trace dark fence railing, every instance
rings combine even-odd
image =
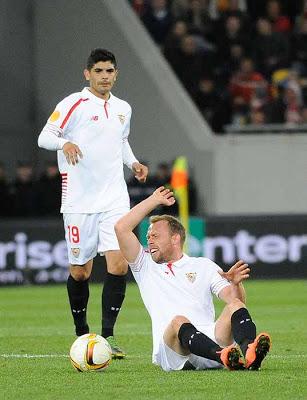
[[[226,125],[225,130],[227,133],[240,134],[257,134],[261,133],[266,134],[281,134],[290,133],[294,134],[296,133],[300,134],[303,133],[307,133],[307,123],[302,124],[290,123],[284,123],[282,124],[256,124],[240,125],[232,124]]]

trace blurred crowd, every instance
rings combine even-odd
[[[4,164],[0,163],[0,216],[5,217],[16,217],[23,218],[41,216],[58,216],[59,214],[61,199],[61,177],[58,170],[57,164],[53,162],[48,163],[42,174],[36,178],[35,170],[32,164],[28,162],[18,162],[15,173],[15,177],[11,180],[8,179],[6,169]]]
[[[0,217],[16,217],[20,218],[37,217],[54,217],[60,215],[61,193],[61,176],[56,162],[48,162],[43,172],[38,176],[33,164],[26,162],[19,162],[16,167],[15,176],[12,180],[8,178],[6,169],[4,164],[0,162]],[[145,184],[140,184],[133,176],[128,177],[127,184],[131,202],[131,207],[147,197],[158,187],[163,185],[170,187],[171,173],[171,164],[165,163],[159,163],[155,172],[149,175]],[[194,215],[197,211],[197,195],[193,179],[189,177],[189,191],[190,211]],[[167,212],[177,216],[178,209],[176,204],[168,209],[167,207]],[[166,210],[161,206],[157,213],[163,214]]]
[[[160,48],[167,60],[209,124],[216,133],[224,133],[226,125],[241,126],[249,124],[259,125],[268,124],[307,124],[307,0],[147,0],[129,0],[133,8],[143,22],[153,39]]]

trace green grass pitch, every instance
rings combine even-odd
[[[79,373],[73,370],[67,356],[70,346],[74,339],[71,319],[68,308],[65,286],[0,288],[0,301],[1,320],[0,329],[0,396],[2,400],[19,399],[62,399],[122,399],[168,399],[253,400],[307,399],[307,282],[302,280],[274,281],[251,281],[245,285],[247,291],[248,307],[259,330],[269,331],[272,335],[273,345],[271,353],[265,360],[261,371],[182,371],[166,373],[151,364],[151,333],[150,322],[139,295],[137,287],[133,284],[128,285],[126,300],[117,325],[117,338],[128,354],[127,360],[115,360],[107,370],[101,373]],[[91,285],[91,290],[88,320],[92,331],[100,334],[100,285]],[[220,303],[217,303],[217,314],[220,309]]]

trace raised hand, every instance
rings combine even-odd
[[[77,158],[81,158],[83,157],[82,153],[80,149],[76,144],[70,142],[66,142],[68,143],[65,143],[62,149],[68,163],[69,164],[75,165],[80,160]]]
[[[245,280],[249,278],[250,269],[247,264],[243,262],[245,261],[240,260],[235,264],[226,272],[220,272],[221,277],[222,276],[229,281],[236,285]]]
[[[162,186],[155,190],[151,196],[156,200],[158,206],[159,205],[163,205],[170,206],[174,204],[175,202],[175,200],[173,192],[169,189],[168,189],[163,186]]]

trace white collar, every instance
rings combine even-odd
[[[110,105],[114,100],[114,97],[110,91],[110,96],[108,100],[103,100],[105,99],[100,98],[91,92],[89,87],[84,87],[82,91],[81,90],[82,95],[86,98],[89,98],[99,104],[105,105],[104,104],[106,103]]]
[[[187,254],[183,253],[182,257],[178,260],[172,263],[171,262],[172,266],[178,267],[181,267],[188,261],[189,257]],[[168,264],[167,262],[166,264]]]

